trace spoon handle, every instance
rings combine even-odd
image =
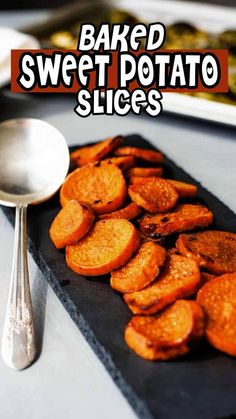
[[[31,364],[36,355],[35,335],[29,282],[28,270],[27,247],[26,215],[27,211],[27,206],[21,205],[16,207],[15,233],[13,259],[9,296],[8,301],[2,341],[2,356],[6,364],[12,368],[20,370]]]

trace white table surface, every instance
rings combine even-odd
[[[0,419],[49,419],[72,419],[77,418],[84,419],[131,419],[137,417],[132,410],[63,307],[30,257],[30,273],[35,320],[39,342],[42,348],[40,356],[33,366],[21,372],[11,371],[0,358]],[[236,211],[235,185],[236,181],[236,131],[222,127],[165,115],[156,119],[140,118],[129,116],[124,118],[113,116],[93,116],[83,119],[74,114],[75,98],[69,95],[64,97],[54,96],[13,95],[5,89],[0,100],[0,120],[19,116],[41,118],[51,123],[63,132],[69,144],[80,144],[115,134],[124,134],[139,133],[158,146],[188,172],[201,181],[203,185],[225,202],[232,210]],[[2,331],[8,291],[11,266],[13,239],[13,230],[0,210],[0,277],[1,282],[0,305],[0,336]],[[18,26],[24,19],[24,13],[13,14],[4,13],[0,15],[0,25]]]

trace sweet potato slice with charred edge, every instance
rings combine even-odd
[[[236,273],[229,274],[226,274],[211,280],[202,287],[198,293],[197,300],[202,307],[206,317],[206,336],[208,341],[217,349],[235,357],[236,355]]]
[[[156,316],[136,316],[132,318],[125,330],[125,340],[128,347],[134,351],[138,355],[148,360],[166,360],[187,354],[200,340],[204,333],[204,315],[200,306],[195,301],[179,300]]]
[[[152,177],[162,177],[163,175],[163,168],[161,167],[153,167],[148,168],[140,167],[132,167],[126,172],[126,176],[131,177],[139,177],[143,178]]]
[[[142,289],[146,286],[150,284],[158,275],[160,271],[160,268],[164,263],[166,256],[166,250],[162,247],[152,242],[143,243],[138,252],[126,265],[115,271],[111,272],[111,279],[110,283],[112,288],[119,292],[126,293],[137,291]]]
[[[195,185],[179,181],[175,180],[167,179],[174,187],[176,190],[180,198],[192,198],[196,197],[197,193],[197,188]]]
[[[140,245],[140,237],[137,230],[128,220],[122,219],[111,219],[109,220],[102,220],[95,223],[89,233],[76,244],[66,247],[66,263],[73,271],[86,276],[91,276],[107,274],[113,270],[118,268],[127,263],[132,256],[138,249]]]
[[[151,180],[149,180],[143,183],[131,185],[129,186],[128,191],[129,195],[134,202],[139,206],[143,208],[147,211],[151,213],[155,213],[164,212],[169,210],[174,207],[178,199],[178,195],[173,186],[167,181],[163,179],[159,178],[154,178]]]
[[[99,161],[111,153],[112,150],[118,146],[123,143],[123,139],[120,135],[115,137],[111,137],[104,140],[95,144],[88,146],[82,147],[78,149],[71,153],[71,158],[72,162],[74,162],[79,166],[83,166],[89,163]]]
[[[153,283],[142,290],[124,295],[124,299],[133,313],[136,314],[154,314],[175,301],[175,300],[193,295],[198,289],[200,285],[200,271],[198,265],[194,260],[178,255],[167,256],[167,261],[162,272]]]
[[[139,148],[138,147],[122,146],[124,147],[119,147],[115,150],[114,154],[117,156],[131,155],[137,158],[148,162],[155,163],[159,164],[163,162],[164,158],[162,154],[161,153],[156,151]]]
[[[118,157],[110,157],[104,160],[105,161],[109,163],[112,163],[119,167],[122,171],[126,171],[128,169],[132,167],[136,164],[136,158],[133,156],[122,156]]]
[[[62,248],[67,245],[72,244],[76,242],[80,239],[88,232],[92,225],[95,217],[93,212],[91,208],[87,205],[81,204],[74,200],[72,200],[62,208],[53,221],[49,232],[52,241],[57,248]]]
[[[206,227],[211,224],[213,220],[213,216],[212,212],[205,207],[200,205],[184,204],[179,204],[171,211],[167,212],[164,214],[157,214],[152,216],[146,215],[140,222],[140,228],[143,234],[150,237],[156,237],[165,236],[174,233],[190,230],[197,228],[202,228]]]
[[[176,245],[180,253],[195,259],[201,267],[205,270],[217,275],[227,273],[236,272],[236,234],[222,231],[209,230],[190,234],[181,234],[177,240]]]
[[[118,218],[133,219],[140,215],[142,212],[142,210],[136,203],[132,202],[125,207],[120,209],[120,210],[112,212],[112,213],[105,214],[98,216],[98,219],[103,219]]]
[[[109,213],[118,210],[123,204],[126,198],[127,190],[125,180],[121,171],[118,167],[113,164],[109,164],[106,162],[100,162],[96,163],[92,163],[77,169],[68,176],[62,186],[60,193],[60,197],[61,205],[64,206],[70,200],[75,199],[81,202],[84,202],[89,204],[97,214]]]

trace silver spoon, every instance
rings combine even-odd
[[[56,128],[41,120],[23,118],[25,119],[13,119],[0,123],[0,204],[16,207],[15,234],[12,270],[8,303],[2,341],[2,356],[6,364],[15,369],[20,370],[31,364],[35,358],[37,353],[28,274],[27,248],[26,219],[27,206],[47,200],[58,190],[67,173],[69,165],[69,151],[64,137]]]

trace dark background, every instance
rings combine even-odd
[[[51,8],[55,8],[64,5],[68,4],[69,6],[70,1],[66,0],[0,0],[0,9],[3,10],[24,9],[28,9]],[[195,2],[204,3],[206,3],[222,5],[227,6],[235,6],[236,8],[236,0],[209,0],[207,1],[203,0],[199,0]],[[79,3],[80,0],[78,0]]]

